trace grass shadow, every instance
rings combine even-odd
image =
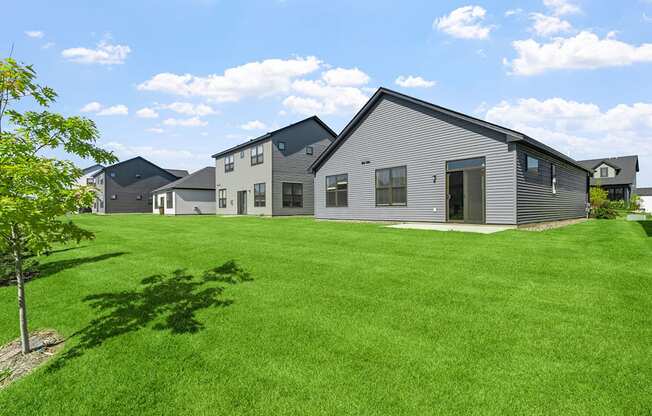
[[[652,237],[652,221],[648,221],[639,221],[638,222],[646,233],[647,237]]]
[[[107,340],[148,327],[157,330],[166,330],[173,334],[191,334],[203,330],[204,326],[195,316],[198,310],[216,307],[226,307],[232,304],[234,300],[221,298],[226,287],[215,283],[236,284],[253,280],[250,275],[233,261],[228,261],[221,266],[208,270],[198,279],[180,268],[169,275],[152,275],[141,280],[141,287],[135,290],[89,295],[82,300],[101,313],[86,326],[71,336],[79,341],[60,356],[48,367],[48,371],[55,371],[61,368],[72,359],[80,356],[88,350],[99,347]]]

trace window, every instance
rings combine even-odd
[[[87,178],[86,180],[86,184],[89,185],[93,185],[94,183],[94,179],[92,178]]]
[[[142,195],[138,194],[140,195],[137,195],[136,199],[138,200],[142,200]]]
[[[339,174],[341,175],[326,176],[326,207],[344,207],[348,206],[348,174]]]
[[[226,189],[219,189],[218,192],[218,207],[221,208],[226,208],[227,204],[226,202],[227,200],[226,193]]]
[[[283,207],[297,208],[301,208],[303,205],[303,191],[301,183],[282,183],[283,199],[282,203]]]
[[[555,194],[557,193],[557,172],[556,165],[552,164],[551,165],[551,185],[552,193]]]
[[[281,151],[285,151],[286,149],[286,143],[282,141],[279,141],[277,144],[278,150]]]
[[[466,159],[460,160],[450,161],[446,162],[447,171],[451,171],[462,170],[466,168],[480,168],[485,167],[485,160],[484,156],[479,158]]]
[[[99,184],[102,185],[103,183],[103,179],[101,176],[99,179]]]
[[[306,146],[305,151],[306,151],[306,155],[313,155],[314,151],[313,147],[311,146]]]
[[[257,183],[259,184],[254,184],[254,206],[257,207],[265,207],[266,203],[265,192],[265,183]]]
[[[113,194],[112,196],[111,194],[111,199],[114,200],[118,199],[117,198],[117,195]]]
[[[100,200],[100,208],[102,209],[104,208],[104,204],[103,200]]]
[[[535,175],[539,175],[539,160],[529,155],[526,155],[526,164],[525,169],[527,173]]]
[[[154,200],[154,208],[157,209],[158,209],[159,205],[158,202],[158,198],[155,197]]]
[[[401,167],[396,167],[376,170],[376,206],[403,206],[407,205],[407,169],[405,165]]]
[[[263,163],[263,145],[261,144],[251,148],[251,166],[261,164]]]
[[[240,158],[243,159],[245,155],[245,154],[244,150],[241,150],[240,153]]]
[[[173,196],[172,192],[166,192],[166,208],[170,208],[169,209],[173,208]]]
[[[601,167],[600,170],[600,177],[605,178],[609,176],[608,168],[606,167]]]
[[[116,177],[116,173],[114,172],[110,172],[110,177],[112,178]]]
[[[230,172],[234,170],[234,155],[230,155],[225,157],[225,162],[224,166],[225,172]]]
[[[141,177],[141,174],[137,174],[134,176],[138,179],[142,178]]]

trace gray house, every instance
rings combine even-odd
[[[215,214],[216,210],[215,171],[215,167],[205,167],[189,175],[160,187],[152,192],[154,199],[153,208],[153,212],[168,215]]]
[[[580,164],[592,172],[590,183],[591,186],[599,186],[607,191],[609,200],[620,200],[629,201],[632,194],[636,193],[636,177],[639,170],[638,156],[632,155],[633,156],[612,157],[579,161]]]
[[[337,135],[326,124],[317,117],[313,116],[256,138],[213,155],[216,165],[217,214],[246,214],[275,216],[288,215],[312,215],[314,211],[313,177],[308,168],[331,143]]]
[[[386,220],[504,224],[514,225],[585,217],[586,209],[589,171],[573,159],[519,132],[490,123],[386,89],[380,88],[311,167],[315,182],[315,217],[326,219]]]
[[[105,214],[114,213],[152,213],[152,191],[189,174],[184,170],[166,170],[139,156],[101,169],[93,175],[93,182],[96,188],[96,199],[93,206],[92,212]]]

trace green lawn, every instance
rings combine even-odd
[[[511,231],[490,235],[387,229],[378,224],[316,222],[312,219],[185,217],[174,218],[144,215],[80,216],[75,221],[96,232],[97,239],[43,258],[43,276],[26,285],[31,328],[52,328],[70,337],[63,353],[46,366],[0,392],[0,415],[112,414],[292,414],[374,414],[379,415],[466,414],[650,414],[652,410],[652,227],[620,220],[593,221],[546,232]],[[15,287],[0,287],[0,345],[18,336]]]

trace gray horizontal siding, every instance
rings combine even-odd
[[[476,157],[486,157],[486,222],[494,224],[516,224],[516,212],[515,152],[512,145],[507,144],[503,135],[433,112],[393,97],[382,99],[344,142],[321,167],[315,176],[315,214],[316,218],[446,222],[446,161]],[[407,207],[375,207],[375,169],[407,165]],[[325,203],[325,176],[344,173],[349,174],[349,188],[348,207],[326,208]],[[369,161],[369,164],[362,165],[362,161]],[[438,179],[433,183],[434,174]]]
[[[518,144],[517,149],[517,215],[519,224],[552,221],[585,217],[586,213],[587,194],[586,189],[587,174],[583,171],[564,162],[546,155],[527,146]],[[539,166],[541,174],[537,176],[533,176],[525,172],[525,161],[527,153],[543,161]],[[553,195],[551,184],[551,162],[557,166],[557,193]]]

